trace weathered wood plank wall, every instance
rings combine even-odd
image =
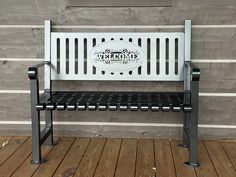
[[[199,131],[201,138],[228,138],[235,137],[236,133],[236,105],[236,2],[233,0],[217,1],[209,0],[205,1],[189,0],[172,0],[172,7],[166,7],[111,8],[66,8],[66,4],[65,0],[23,0],[20,2],[16,0],[11,0],[7,1],[1,1],[0,10],[0,134],[30,134],[30,126],[29,83],[27,77],[27,68],[43,60],[43,23],[46,18],[52,20],[54,25],[59,25],[62,27],[69,25],[104,25],[108,26],[113,25],[134,25],[139,26],[143,25],[154,26],[171,25],[171,30],[183,30],[178,26],[183,24],[185,19],[191,19],[193,24],[192,45],[192,57],[194,62],[201,68],[200,97],[200,127]],[[95,135],[135,137],[181,137],[181,131],[180,127],[182,114],[169,113],[165,114],[160,113],[122,112],[78,112],[74,113],[62,112],[57,112],[54,117],[58,124],[68,124],[66,125],[56,125],[56,130],[59,134],[91,136]],[[176,83],[146,83],[142,82],[138,83],[131,83],[115,82],[111,83],[95,82],[67,82],[67,86],[71,90],[145,90],[155,91],[164,89],[169,91],[182,89],[182,84]],[[136,28],[122,29],[122,31],[161,31],[157,28],[140,28]],[[54,83],[55,88],[60,89],[66,88],[62,82]],[[115,29],[99,29],[96,31],[118,31]],[[96,125],[96,122],[104,122],[104,125]],[[72,29],[75,30],[85,31],[87,29]],[[70,29],[57,29],[56,30],[72,30]],[[80,125],[84,121],[87,125]],[[154,123],[150,128],[149,124]],[[91,32],[95,29],[89,29]]]

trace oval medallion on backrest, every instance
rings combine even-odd
[[[110,42],[105,42],[98,45],[93,48],[90,53],[90,61],[91,59],[93,65],[98,68],[104,71],[117,72],[129,71],[138,67],[141,66],[145,56],[143,51],[142,48],[130,42],[120,41],[108,41]]]

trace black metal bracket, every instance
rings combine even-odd
[[[186,62],[185,61],[185,66],[189,67],[190,69],[191,81],[199,81],[200,79],[200,70],[195,64],[190,61]]]
[[[28,75],[29,79],[38,79],[38,68],[40,68],[40,67],[45,65],[46,64],[50,64],[50,62],[48,61],[44,62],[38,64],[34,66],[29,68],[28,71]]]
[[[199,167],[201,165],[197,162],[198,163],[190,163],[190,161],[186,162],[183,164],[189,167],[196,168],[194,167]]]

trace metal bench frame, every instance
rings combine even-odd
[[[184,81],[184,93],[190,93],[185,95],[184,102],[187,100],[191,100],[191,111],[184,112],[183,123],[183,144],[180,146],[189,148],[189,161],[185,163],[193,168],[199,166],[197,155],[198,129],[198,101],[199,89],[200,69],[190,61],[191,55],[191,20],[185,20],[185,31],[181,33],[163,33],[159,32],[155,33],[67,33],[51,32],[51,21],[45,21],[45,61],[28,69],[28,76],[30,80],[31,113],[32,123],[32,150],[33,164],[39,164],[43,161],[41,158],[41,145],[45,142],[49,145],[53,145],[53,129],[52,110],[45,110],[45,127],[41,132],[40,123],[40,110],[36,108],[40,101],[38,71],[39,68],[44,66],[44,94],[50,98],[52,93],[52,80],[115,80],[138,81]],[[159,74],[158,76],[152,73],[155,66],[151,66],[151,73],[138,75],[138,73],[129,75],[127,71],[123,71],[122,75],[118,73],[116,76],[107,73],[106,76],[102,76],[98,69],[96,74],[92,74],[92,64],[87,61],[88,69],[86,75],[82,72],[75,75],[74,73],[70,74],[65,74],[65,68],[63,69],[62,74],[58,74],[54,68],[57,64],[56,53],[53,49],[55,50],[55,42],[57,38],[64,38],[87,37],[88,39],[87,43],[92,45],[90,42],[94,35],[100,40],[104,35],[109,38],[113,37],[118,38],[123,37],[122,40],[129,40],[127,38],[131,36],[134,40],[140,37],[146,39],[150,36],[151,40],[156,37],[160,37],[160,50],[165,50],[162,45],[163,45],[164,38],[169,37],[169,48],[173,48],[173,40],[178,37],[179,41],[179,65],[179,73],[175,75],[172,67],[168,74]],[[161,58],[165,57],[162,51],[160,58],[160,72],[164,72],[163,70],[164,64]],[[170,64],[174,54],[171,51],[169,60]],[[144,43],[142,48],[146,50],[146,44],[144,39]],[[62,60],[60,65],[63,66],[67,63]],[[74,64],[69,64],[70,69],[74,67]],[[65,57],[66,54],[63,51],[61,55]],[[144,69],[147,62],[143,62]],[[87,50],[91,50],[93,49],[88,47]],[[65,47],[65,43],[60,45]],[[73,57],[68,59],[73,61]],[[151,58],[154,56],[151,52]],[[72,43],[73,50],[75,47]],[[152,59],[149,60],[152,64]],[[133,72],[136,72],[136,68]]]

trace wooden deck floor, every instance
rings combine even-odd
[[[10,176],[17,177],[24,177],[37,176],[48,177],[52,176],[61,177],[69,177],[73,176],[84,177],[236,177],[236,141],[200,141],[199,146],[199,155],[201,166],[195,169],[187,167],[183,164],[188,158],[188,153],[186,149],[176,146],[180,141],[174,140],[138,139],[113,139],[91,138],[56,137],[55,140],[59,143],[53,147],[44,145],[42,149],[42,156],[48,161],[40,165],[31,165],[31,139],[28,137],[0,137],[0,177],[6,177]]]

